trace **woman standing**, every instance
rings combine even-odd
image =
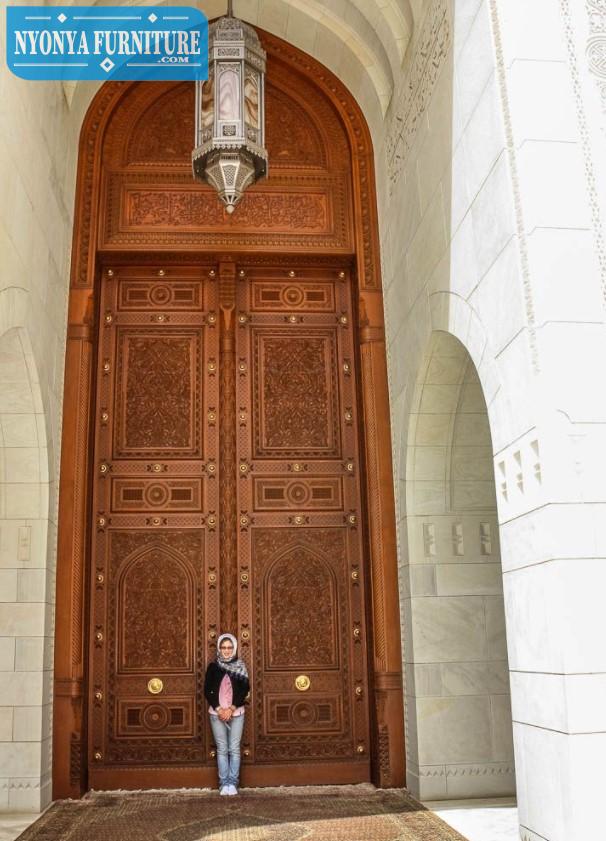
[[[222,634],[217,641],[217,659],[210,663],[206,671],[204,693],[209,705],[210,722],[216,747],[220,795],[237,795],[240,764],[240,744],[244,723],[244,702],[250,686],[247,669],[243,660],[237,658],[237,640],[232,634]]]

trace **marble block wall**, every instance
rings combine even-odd
[[[408,447],[404,449],[400,493],[407,503],[402,525],[408,540],[408,554],[402,553],[399,573],[401,596],[401,617],[405,646],[405,682],[407,717],[407,784],[417,796],[427,800],[514,795],[515,781],[503,590],[491,441],[486,407],[476,370],[464,346],[448,333],[435,332],[427,360],[419,373],[410,425]]]

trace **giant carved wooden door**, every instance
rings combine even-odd
[[[214,777],[213,751],[202,692],[204,670],[220,630],[235,630],[254,683],[243,742],[245,783],[361,781],[369,778],[367,677],[356,377],[350,278],[345,269],[263,269],[226,262],[209,271],[194,267],[115,268],[103,283],[99,326],[94,496],[95,531],[91,583],[91,671],[89,709],[90,786],[100,788],[210,784]]]

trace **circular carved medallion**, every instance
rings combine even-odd
[[[152,484],[146,488],[144,494],[146,502],[150,505],[155,506],[163,506],[168,502],[169,496],[169,490],[164,484]]]
[[[165,305],[171,301],[172,295],[170,287],[163,285],[153,286],[149,293],[150,300],[153,304],[161,306]]]
[[[297,506],[305,504],[310,501],[311,494],[310,490],[304,483],[294,483],[289,485],[286,494],[289,502]]]
[[[289,306],[299,306],[303,303],[304,297],[302,290],[295,286],[290,286],[283,290],[281,296],[284,303]]]
[[[301,727],[306,727],[315,723],[317,716],[317,710],[315,705],[306,701],[300,701],[295,704],[292,709],[292,717],[293,723]]]
[[[168,710],[164,705],[158,704],[152,704],[145,708],[142,717],[143,723],[146,728],[152,730],[160,730],[167,726],[169,718]]]

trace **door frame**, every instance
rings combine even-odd
[[[109,121],[133,83],[107,82],[94,97],[83,122],[80,137],[67,332],[59,502],[53,718],[53,796],[77,798],[87,791],[87,741],[86,726],[89,560],[93,523],[91,459],[94,426],[95,363],[99,292],[103,276],[113,262],[159,262],[167,260],[213,267],[222,251],[209,249],[151,253],[138,251],[102,252],[98,248],[103,142]],[[371,712],[371,765],[373,782],[380,787],[399,787],[405,784],[403,693],[393,481],[387,369],[372,140],[364,116],[352,95],[329,70],[301,51],[277,37],[260,32],[266,50],[307,77],[333,105],[349,140],[352,163],[354,254],[350,256],[358,300],[357,327],[362,425],[360,432],[363,463],[362,492],[368,540],[367,622],[369,643],[369,705]],[[230,261],[288,266],[294,257],[239,249],[226,255]],[[308,265],[343,265],[344,255],[297,255],[295,259]],[[285,774],[295,783],[292,773],[285,768]],[[263,785],[262,774],[255,777]]]

